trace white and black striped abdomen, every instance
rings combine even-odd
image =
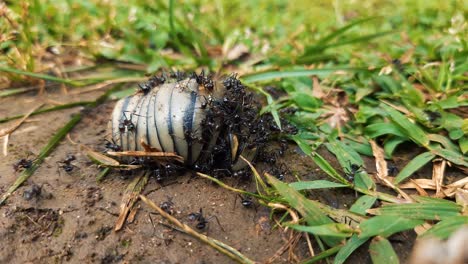
[[[198,84],[196,80],[189,78],[178,82],[161,84],[148,92],[147,94],[139,93],[122,99],[118,101],[113,111],[111,124],[112,128],[112,138],[117,145],[121,146],[122,150],[126,151],[135,150],[143,150],[142,141],[153,148],[163,152],[174,152],[183,157],[187,164],[192,164],[199,158],[203,148],[202,133],[201,125],[206,115],[206,111],[202,104],[206,104],[206,91]]]

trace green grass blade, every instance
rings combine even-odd
[[[81,114],[75,114],[69,122],[63,127],[50,139],[48,143],[40,152],[38,156],[33,163],[31,167],[23,171],[11,187],[7,191],[0,200],[0,205],[3,205],[6,200],[15,190],[29,178],[42,163],[44,160],[58,144],[66,135],[81,119]]]
[[[313,202],[309,200],[301,194],[290,187],[286,184],[273,177],[266,174],[266,177],[268,181],[289,204],[303,216],[308,225],[313,226],[333,223],[331,219],[326,216],[320,208],[316,206]],[[334,246],[340,242],[340,240],[334,237],[324,236],[320,237],[330,246]]]
[[[413,123],[405,116],[396,110],[384,104],[379,105],[384,109],[392,120],[394,122],[401,128],[405,135],[412,139],[413,141],[422,146],[428,147],[429,143],[429,140],[427,135],[420,127]]]
[[[342,41],[330,44],[323,48],[325,48],[326,49],[340,46],[353,44],[361,42],[368,42],[372,40],[373,39],[385,36],[391,34],[397,33],[397,31],[391,30],[387,31],[385,31],[373,34],[369,34],[364,36],[350,39],[346,40],[342,40]]]
[[[68,104],[60,105],[48,108],[38,110],[32,113],[31,116],[49,112],[67,109],[79,106],[85,106],[94,103],[93,101],[85,101],[81,102],[71,103]],[[8,117],[2,118],[0,119],[0,123],[2,123],[17,119],[24,117],[24,115],[17,115],[15,116]]]
[[[334,31],[318,41],[318,43],[327,43],[333,39],[344,33],[350,29],[356,26],[378,18],[379,17],[369,17],[367,18],[359,19],[352,22]]]
[[[372,240],[369,248],[369,252],[371,256],[372,262],[372,263],[377,264],[400,264],[399,259],[392,246],[390,242],[385,238],[378,236]]]
[[[332,182],[325,180],[317,180],[313,181],[300,181],[291,183],[288,185],[298,191],[303,190],[318,189],[329,188],[333,188],[348,187],[348,185]]]
[[[57,82],[66,84],[74,86],[82,86],[86,84],[81,82],[70,80],[64,79],[52,76],[25,71],[7,67],[0,67],[0,71],[18,74],[28,76],[45,80]]]
[[[358,248],[368,240],[370,238],[360,238],[356,235],[354,235],[349,239],[348,239],[345,245],[341,248],[337,254],[334,259],[334,264],[340,264],[344,263],[349,256]]]
[[[347,71],[351,72],[362,71],[368,71],[364,68],[339,67],[334,68],[308,69],[289,70],[279,71],[274,71],[264,72],[246,75],[241,77],[242,81],[247,84],[262,81],[268,81],[276,79],[286,78],[299,77],[310,76],[320,74],[329,74],[333,73],[337,71]]]
[[[372,207],[372,206],[375,202],[377,199],[377,198],[372,196],[366,195],[364,195],[357,199],[352,206],[351,205],[350,211],[361,215],[366,215],[366,210]]]
[[[452,151],[447,149],[439,148],[435,148],[430,151],[433,153],[453,163],[461,166],[468,167],[468,158],[460,153]]]
[[[400,204],[387,204],[382,207],[374,209],[367,210],[373,213],[373,214],[385,216],[400,217],[410,219],[435,220],[439,220],[444,219],[455,216],[460,216],[462,207],[454,203],[448,203],[435,202],[431,203],[422,203]]]
[[[383,237],[387,237],[395,233],[414,228],[416,226],[423,224],[424,220],[415,219],[411,219],[400,217],[393,215],[379,215],[381,216],[376,216],[365,221],[360,224],[361,233],[359,234],[359,238],[368,238],[379,235]]]
[[[0,98],[23,93],[33,90],[35,89],[33,88],[16,88],[14,89],[9,89],[1,90],[0,93]]]
[[[395,184],[397,184],[409,177],[415,172],[433,159],[436,155],[433,154],[429,152],[425,152],[421,154],[420,154],[414,158],[399,172],[394,181]]]
[[[340,250],[343,246],[344,245],[338,245],[323,251],[316,255],[311,258],[305,260],[299,263],[304,264],[310,264],[315,263],[317,262],[333,255]]]
[[[437,237],[441,239],[447,239],[450,235],[461,227],[465,225],[468,225],[468,216],[455,216],[443,220],[438,223],[421,235],[419,236],[420,238],[427,237]]]
[[[365,129],[365,135],[369,137],[370,138],[375,138],[384,135],[388,135],[388,134],[397,136],[402,137],[406,137],[405,133],[395,124],[391,123],[375,123],[368,125]]]
[[[321,236],[326,236],[337,237],[341,238],[350,237],[356,231],[352,229],[352,228],[345,224],[339,223],[333,223],[329,224],[313,226],[293,225],[286,225],[289,227],[298,231],[305,232]]]

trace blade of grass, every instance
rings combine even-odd
[[[314,181],[302,181],[290,183],[289,186],[293,188],[298,191],[303,190],[317,189],[332,188],[348,187],[348,185],[328,181],[324,180],[316,180]]]
[[[356,231],[347,225],[342,223],[332,223],[330,224],[318,225],[314,226],[292,225],[285,225],[291,228],[302,232],[306,232],[317,235],[321,236],[342,237],[350,237]]]
[[[32,113],[31,116],[54,111],[60,110],[67,109],[79,106],[85,106],[95,102],[89,101],[85,101],[83,102],[78,102],[61,105],[56,106],[48,108],[38,110]],[[16,115],[14,116],[2,118],[0,119],[0,123],[8,122],[9,121],[24,117],[24,115]]]
[[[368,240],[370,238],[360,238],[356,235],[354,235],[349,239],[347,240],[345,244],[338,252],[334,259],[334,264],[340,264],[344,263],[349,256],[358,248]]]
[[[369,34],[364,36],[350,39],[344,40],[342,40],[338,42],[327,45],[323,48],[326,49],[327,49],[340,46],[352,44],[362,42],[368,42],[372,40],[373,39],[385,36],[391,34],[397,33],[397,31],[393,30],[387,30],[389,31],[385,31],[373,34]]]
[[[58,144],[66,135],[81,119],[81,114],[75,114],[67,124],[63,127],[52,137],[44,148],[40,152],[38,156],[33,163],[31,167],[23,171],[11,187],[7,191],[0,200],[0,206],[4,204],[4,203],[12,193],[28,179],[42,163],[44,160]]]
[[[420,127],[413,123],[405,116],[396,110],[382,103],[380,105],[386,112],[392,120],[394,122],[399,126],[400,126],[405,135],[412,139],[416,143],[427,148],[429,144],[429,140],[427,135]]]
[[[466,216],[455,216],[443,220],[438,223],[428,230],[418,237],[421,237],[419,238],[428,237],[437,237],[441,239],[447,239],[450,235],[461,227],[461,226],[468,225],[468,217]]]
[[[424,220],[414,219],[410,219],[402,217],[391,215],[380,215],[371,218],[361,223],[360,225],[361,233],[357,236],[360,238],[368,238],[379,235],[383,237],[387,237],[395,233],[411,229],[415,227],[424,223]]]
[[[398,174],[394,180],[394,184],[397,184],[409,177],[415,172],[436,157],[435,156],[435,155],[429,152],[425,152],[421,154],[420,154],[411,160]]]
[[[36,90],[36,88],[18,88],[14,89],[8,89],[1,91],[0,92],[0,98],[18,94],[27,92],[32,90]]]
[[[369,252],[371,256],[372,262],[375,264],[381,264],[385,263],[392,264],[398,264],[400,263],[398,257],[389,241],[387,239],[380,236],[376,236],[372,241],[369,247]]]
[[[366,210],[369,209],[370,209],[377,199],[377,198],[372,196],[366,195],[359,197],[358,200],[356,200],[352,206],[351,205],[350,211],[361,215],[366,215]]]
[[[436,202],[432,203],[422,203],[400,204],[388,204],[376,209],[370,209],[366,212],[377,215],[388,216],[401,217],[411,219],[438,220],[444,219],[455,216],[459,216],[461,213],[462,207],[454,203],[445,203]]]
[[[241,77],[242,81],[247,84],[262,81],[267,81],[275,79],[286,78],[299,77],[315,75],[320,74],[330,74],[337,71],[347,71],[351,72],[362,71],[368,71],[364,68],[339,67],[334,68],[330,68],[312,69],[307,70],[307,69],[290,70],[276,71],[264,72],[252,74],[245,75]]]
[[[316,206],[313,202],[307,199],[302,195],[298,192],[291,188],[286,184],[267,174],[264,175],[268,181],[290,205],[302,215],[308,224],[312,226],[333,223],[331,219],[326,216],[320,208]],[[320,238],[322,238],[329,246],[333,246],[340,242],[340,240],[333,237],[324,236]]]
[[[82,82],[64,79],[48,75],[35,73],[16,69],[8,67],[0,67],[0,71],[18,74],[45,80],[50,81],[52,81],[66,84],[74,86],[82,86],[86,84],[85,82]]]
[[[333,255],[340,250],[343,246],[344,245],[338,245],[323,251],[316,255],[308,259],[302,261],[301,264],[311,264],[317,262]]]

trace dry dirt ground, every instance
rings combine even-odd
[[[223,263],[232,263],[230,259],[195,239],[160,224],[163,218],[141,202],[133,223],[126,223],[121,231],[115,232],[113,228],[116,222],[123,193],[135,175],[113,171],[99,184],[95,178],[100,170],[71,141],[64,139],[26,183],[15,192],[0,209],[0,263]],[[202,208],[204,216],[209,220],[204,233],[237,249],[251,259],[264,262],[274,255],[277,250],[285,244],[288,236],[275,226],[274,222],[268,221],[270,212],[266,207],[244,208],[234,194],[203,179],[188,174],[167,180],[161,185],[151,178],[143,193],[157,204],[170,200],[174,205],[174,216],[183,222],[193,226],[197,224],[189,220],[188,215]],[[34,158],[55,132],[67,122],[72,114],[82,109],[75,108],[31,117],[9,138],[8,155],[0,157],[0,192],[4,193],[20,173],[13,170],[13,165],[19,158]],[[114,102],[110,101],[86,112],[82,119],[70,133],[70,138],[78,143],[103,151],[107,124]],[[94,99],[98,94],[85,94],[78,97],[50,92],[41,99],[35,93],[0,99],[0,117],[23,113],[34,107],[42,99],[52,99],[63,103],[73,101]],[[301,156],[295,147],[291,146],[286,155],[286,161],[294,165],[289,171],[288,179],[296,174],[307,180],[325,178],[307,157]],[[352,205],[356,197],[354,192],[321,190],[311,193],[311,199],[315,199],[335,207],[346,208]],[[392,242],[401,259],[405,260],[414,240],[414,233],[397,236]],[[225,178],[227,184],[255,192],[255,185],[251,182],[241,182],[237,179]],[[294,252],[300,260],[309,256],[306,240],[302,238],[296,246]],[[355,253],[349,263],[367,263],[371,261],[364,247]],[[60,166],[68,153],[76,156],[72,172],[67,173]],[[273,263],[288,263],[287,251]],[[11,126],[10,122],[0,125],[0,129]],[[326,158],[333,161],[333,156],[324,154]],[[373,165],[370,161],[367,169],[372,170]]]

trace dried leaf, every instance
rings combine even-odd
[[[440,159],[438,159],[433,161],[433,171],[432,180],[434,181],[436,188],[436,197],[441,197],[445,196],[441,193],[443,180],[444,179],[444,175],[446,164],[446,160]]]

